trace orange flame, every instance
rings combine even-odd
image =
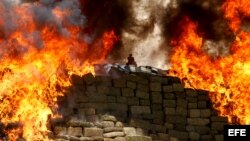
[[[249,11],[250,2],[247,0],[226,0],[223,5],[222,8],[224,12],[225,18],[227,18],[229,20],[231,29],[234,31],[237,31],[239,28],[241,24],[243,19],[250,16],[250,9]]]
[[[70,81],[69,79],[72,74],[83,75],[90,72],[94,74],[94,68],[91,64],[104,61],[117,39],[114,31],[109,31],[105,33],[99,41],[98,39],[93,46],[86,44],[79,36],[81,33],[81,28],[77,26],[67,26],[65,27],[70,33],[66,36],[59,34],[56,28],[50,25],[44,27],[40,27],[29,14],[30,4],[23,4],[14,8],[14,10],[20,19],[16,21],[22,28],[10,33],[8,37],[0,38],[0,121],[4,124],[19,123],[18,128],[6,131],[9,140],[14,141],[21,136],[27,140],[50,140],[47,135],[48,131],[47,126],[48,115],[56,116],[55,113],[57,106],[57,97],[63,95],[63,92],[57,90],[56,86],[59,86],[63,88],[70,86]],[[54,9],[53,13],[56,20],[60,20],[64,16],[69,15],[71,11],[64,11],[60,9]],[[42,46],[37,46],[34,42],[34,36],[26,36],[36,32],[39,32],[42,42]],[[0,28],[5,21],[0,19]],[[0,2],[0,13],[3,7]]]
[[[215,59],[203,52],[202,47],[205,40],[198,34],[197,27],[197,23],[191,21],[188,17],[184,17],[184,18],[180,25],[182,32],[179,38],[173,39],[171,43],[173,47],[173,53],[171,57],[171,69],[170,74],[180,77],[183,81],[187,87],[198,89],[203,89],[209,91],[211,91],[209,95],[213,103],[215,108],[219,111],[220,115],[229,117],[229,121],[232,123],[250,124],[250,102],[249,104],[250,97],[249,88],[250,84],[249,80],[250,76],[250,48],[249,50],[250,42],[250,33],[243,32],[243,31],[239,33],[231,48],[231,55],[223,58],[219,58]]]

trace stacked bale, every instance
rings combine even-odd
[[[64,122],[59,124],[54,124],[54,132],[57,138],[69,140],[103,140],[110,141],[114,140],[121,141],[125,140],[130,141],[147,141],[151,140],[160,141],[207,141],[214,140],[218,141],[223,140],[223,127],[227,122],[227,118],[219,117],[212,107],[206,91],[189,89],[183,87],[180,80],[176,77],[164,76],[159,76],[139,72],[131,74],[124,74],[118,71],[115,76],[95,76],[88,74],[82,77],[76,76],[72,76],[72,81],[73,85],[67,92],[66,96],[61,99],[60,106],[60,110],[64,117]]]

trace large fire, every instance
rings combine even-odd
[[[89,72],[94,73],[93,63],[103,63],[117,39],[114,30],[106,31],[100,38],[93,40],[91,36],[86,39],[84,31],[84,23],[79,15],[79,9],[73,4],[79,0],[68,0],[52,1],[59,4],[49,4],[50,1],[27,3],[20,3],[16,5],[9,4],[7,0],[1,0],[0,3],[0,124],[4,124],[4,131],[9,141],[14,141],[21,137],[28,141],[37,140],[51,140],[48,136],[49,131],[47,126],[49,114],[53,117],[57,117],[57,97],[64,95],[63,90],[71,85],[70,77],[74,74],[81,76]],[[219,112],[220,115],[229,117],[230,123],[250,124],[250,95],[248,87],[250,86],[250,51],[248,47],[250,46],[250,33],[241,28],[244,17],[250,17],[250,10],[248,10],[250,3],[248,0],[226,0],[222,7],[225,17],[229,22],[229,26],[235,35],[235,39],[230,48],[230,55],[216,58],[207,54],[203,49],[204,44],[206,40],[198,31],[198,23],[191,20],[188,16],[184,16],[179,25],[181,31],[180,35],[172,40],[173,51],[171,55],[171,67],[170,74],[181,78],[187,87],[211,91],[209,95],[215,107]],[[85,40],[91,40],[91,44]]]
[[[48,131],[46,124],[49,115],[56,116],[57,101],[57,97],[63,94],[62,90],[58,92],[58,87],[63,88],[70,85],[70,77],[72,74],[83,75],[90,72],[94,73],[92,63],[101,63],[106,57],[112,48],[117,39],[114,31],[108,31],[98,40],[90,46],[81,38],[82,30],[81,26],[72,24],[66,21],[69,16],[74,12],[70,8],[62,9],[56,6],[50,10],[53,22],[57,24],[45,24],[37,23],[33,15],[32,10],[44,7],[39,2],[33,3],[16,5],[11,7],[10,13],[6,13],[7,9],[6,2],[0,2],[0,78],[0,122],[6,126],[13,124],[18,123],[17,127],[5,131],[9,141],[14,141],[21,137],[29,141],[36,140],[50,140],[47,135]],[[10,22],[18,28],[9,31],[4,31],[9,21],[2,19],[5,15],[9,16]],[[56,25],[61,25],[64,29],[60,31]]]
[[[180,23],[180,27],[182,32],[180,36],[172,40],[171,44],[174,46],[171,58],[172,70],[170,74],[181,77],[187,87],[211,91],[209,95],[215,107],[219,112],[220,115],[228,117],[230,122],[236,124],[250,124],[250,94],[249,90],[250,82],[250,48],[249,50],[250,42],[250,33],[242,30],[240,27],[242,22],[242,17],[250,15],[249,6],[250,2],[247,0],[226,0],[222,8],[225,14],[225,18],[228,19],[230,27],[235,33],[235,39],[230,48],[230,55],[223,57],[213,58],[215,57],[210,56],[202,50],[205,40],[199,33],[197,28],[199,25],[186,16],[183,19]]]

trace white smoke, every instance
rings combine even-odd
[[[173,19],[183,12],[182,6],[188,6],[188,4],[199,7],[205,11],[211,11],[212,15],[221,15],[220,5],[220,1],[215,2],[207,0],[202,1],[190,0],[181,1],[179,0],[132,0],[128,2],[129,16],[128,14],[127,24],[122,31],[122,41],[124,48],[124,56],[132,53],[138,65],[144,65],[153,66],[158,68],[169,69],[169,52],[170,50],[169,45],[167,42],[167,38],[171,37],[167,31],[169,27],[164,27],[168,24],[173,21]],[[212,36],[217,40],[213,41],[212,39],[205,42],[203,47],[203,51],[216,58],[220,56],[225,56],[229,54],[229,46],[228,42],[230,41],[231,35],[228,31],[227,22],[220,20],[224,17],[220,17],[221,18],[212,22],[214,31],[212,31],[216,36]],[[196,14],[200,16],[193,16],[198,18],[202,17],[200,12]],[[228,33],[224,35],[226,30]]]
[[[167,63],[167,47],[163,50],[162,46],[165,40],[163,35],[163,31],[162,18],[171,0],[132,0],[130,4],[130,13],[129,17],[130,23],[123,31],[122,36],[122,40],[126,53],[132,53],[138,65],[146,65],[165,69],[168,67],[166,61]]]
[[[22,3],[21,2],[21,0],[9,0],[10,2],[11,3],[15,5]]]
[[[226,56],[230,54],[229,49],[229,42],[228,44],[226,40],[221,40],[216,42],[211,40],[206,40],[204,43],[203,48],[202,48],[204,52],[211,56],[211,57],[216,58],[223,56]]]

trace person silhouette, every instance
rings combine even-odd
[[[127,61],[126,65],[132,65],[137,66],[137,62],[136,64],[134,57],[133,58],[132,54],[129,54],[128,58],[127,56],[128,63]]]

